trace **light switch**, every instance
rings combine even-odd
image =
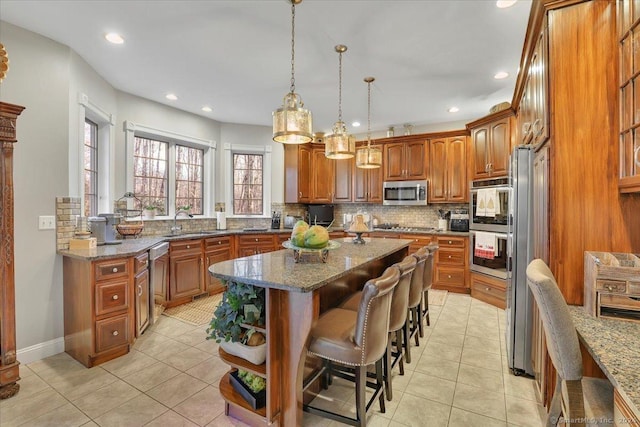
[[[50,230],[55,229],[55,216],[39,216],[39,230]]]

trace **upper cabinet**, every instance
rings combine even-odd
[[[620,70],[619,74],[620,100],[620,117],[619,140],[620,151],[619,188],[621,192],[640,192],[640,134],[639,130],[640,120],[640,98],[638,88],[640,84],[640,25],[640,3],[629,0],[619,0],[617,9],[618,17],[619,52]]]
[[[310,144],[302,145],[288,145],[284,147],[285,157],[285,203],[329,203],[333,201],[334,191],[334,160],[326,158],[324,152],[324,146],[318,146]]]
[[[513,119],[513,112],[510,108],[493,114],[469,124],[466,125],[471,134],[471,151],[470,155],[471,159],[471,180],[500,177],[507,176],[510,151],[512,146],[512,136],[511,132]]]
[[[465,135],[435,138],[428,140],[429,158],[429,184],[428,199],[429,203],[463,203],[468,201],[467,170],[466,156],[467,138]]]
[[[529,144],[538,146],[544,143],[549,137],[549,120],[547,98],[548,100],[548,85],[547,81],[548,69],[546,62],[548,41],[548,29],[545,19],[533,50],[530,65],[526,74],[522,97],[517,112],[517,145]]]
[[[355,167],[355,161],[352,161],[353,169],[353,183],[352,187],[353,191],[353,201],[356,202],[382,203],[383,168],[364,169]]]
[[[407,138],[407,141],[385,143],[383,147],[383,168],[384,172],[383,181],[389,181],[416,180],[422,180],[427,178],[427,150],[424,138],[415,139]]]

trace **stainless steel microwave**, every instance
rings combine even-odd
[[[427,180],[419,180],[417,181],[388,181],[383,183],[383,205],[427,205]]]

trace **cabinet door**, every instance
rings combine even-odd
[[[367,199],[368,202],[377,203],[382,203],[383,199],[382,191],[383,185],[383,172],[382,168],[376,168],[372,169],[367,169],[367,186],[368,190]]]
[[[446,159],[446,165],[447,175],[446,179],[447,197],[447,201],[461,203],[468,201],[467,163],[466,162],[466,147],[467,141],[464,136],[448,138],[447,142]]]
[[[419,180],[427,178],[427,157],[425,141],[414,141],[406,144],[404,153],[405,173],[405,179],[412,180]]]
[[[166,254],[154,260],[153,269],[154,267],[153,279],[154,299],[156,304],[164,304],[168,299],[169,269],[169,258],[168,254]]]
[[[539,258],[549,264],[549,215],[548,211],[549,205],[549,148],[547,144],[535,155],[533,166],[533,220],[534,240],[533,244],[534,258]]]
[[[366,169],[354,167],[353,178],[353,201],[358,202],[364,202],[368,201],[367,194],[368,196],[368,170]]]
[[[202,285],[202,259],[200,254],[196,255],[191,254],[185,255],[173,255],[172,253],[171,258],[169,297],[172,300],[183,297],[187,297],[199,294],[204,287]]]
[[[330,159],[325,156],[324,148],[313,148],[312,166],[311,164],[312,172],[311,184],[313,189],[311,199],[311,203],[331,203],[333,199],[334,183],[334,160]]]
[[[488,162],[487,158],[489,149],[488,145],[489,143],[489,126],[484,126],[474,129],[472,132],[472,149],[473,153],[472,175],[471,180],[480,179],[489,177],[488,168]]]
[[[447,199],[447,140],[444,138],[431,140],[429,142],[429,159],[430,163],[429,168],[429,182],[428,199],[429,203],[445,202]]]
[[[136,311],[135,315],[136,319],[136,337],[138,337],[145,331],[149,324],[150,318],[150,311],[151,307],[150,303],[149,286],[149,270],[144,270],[135,277],[134,286],[136,306]]]
[[[531,128],[533,137],[533,144],[538,145],[544,143],[549,136],[547,97],[547,75],[548,71],[547,66],[547,33],[546,22],[544,22],[542,31],[537,42],[532,58],[530,67],[530,71],[532,79],[533,101],[532,111],[533,111]]]
[[[491,138],[489,146],[490,150],[489,157],[489,172],[492,177],[503,176],[507,176],[510,151],[511,146],[510,143],[511,139],[510,128],[510,118],[505,118],[491,124]]]
[[[221,281],[221,280],[209,274],[208,268],[213,264],[232,259],[231,248],[228,246],[209,251],[205,253],[205,272],[204,270],[206,287],[207,292],[214,293],[221,292],[224,290],[224,286]]]
[[[404,155],[405,143],[391,143],[389,144],[385,144],[383,154],[384,181],[390,181],[405,180],[405,173],[404,175],[405,164]]]
[[[298,146],[298,175],[297,179],[298,183],[298,203],[307,203],[311,202],[312,196],[312,186],[311,188],[312,180],[312,165],[313,159],[312,154],[313,152],[311,147],[305,146]]]
[[[349,159],[342,159],[336,160],[334,165],[335,169],[334,188],[333,193],[333,202],[352,202],[352,184],[354,169],[354,158]]]
[[[532,109],[534,84],[532,75],[534,73],[530,70],[525,81],[523,94],[518,108],[517,125],[517,134],[518,132],[517,140],[518,145],[524,145],[530,143],[532,138],[532,118],[533,114]]]

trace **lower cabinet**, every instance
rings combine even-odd
[[[202,238],[198,240],[188,240],[171,242],[169,250],[170,260],[169,299],[169,305],[177,305],[189,300],[193,296],[198,295],[204,292],[202,240]]]
[[[477,273],[470,273],[470,281],[471,295],[472,297],[488,303],[502,309],[506,309],[506,280],[493,277]]]
[[[148,252],[144,252],[134,257],[134,291],[136,328],[135,329],[136,337],[140,336],[150,324],[150,311],[151,307],[150,298],[150,288],[149,261]]]
[[[213,277],[208,271],[208,267],[213,264],[224,261],[229,260],[233,258],[233,246],[232,242],[233,236],[223,236],[221,237],[210,238],[204,239],[205,263],[204,274],[206,286],[206,291],[210,293],[218,293],[224,291],[224,286],[220,280],[220,279]]]
[[[274,251],[275,247],[274,240],[276,235],[266,233],[264,234],[242,234],[237,237],[237,257],[244,257]]]
[[[439,248],[435,254],[433,288],[438,289],[446,290],[459,293],[469,293],[468,276],[468,238],[455,236],[437,236],[433,239]]]
[[[64,321],[65,351],[88,368],[128,353],[135,336],[134,271],[133,258],[120,258],[97,261],[92,261],[63,257],[64,291]]]
[[[432,243],[433,239],[431,235],[402,234],[398,236],[401,239],[408,239],[412,241],[409,246],[409,254],[413,253],[426,246]],[[372,236],[374,237],[378,237],[378,232]]]

